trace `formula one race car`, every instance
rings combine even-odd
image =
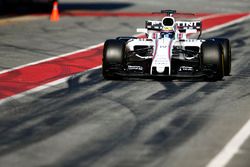
[[[115,39],[110,39],[105,42],[103,53],[102,67],[103,77],[106,79],[115,79],[124,76],[130,76],[137,77],[144,76],[148,77],[152,76],[183,77],[205,77],[210,80],[220,80],[225,76],[230,75],[231,67],[231,49],[229,39],[220,38],[200,39],[202,31],[202,26],[201,21],[196,21],[192,20],[186,21],[176,21],[173,16],[178,13],[174,10],[162,10],[160,13],[167,15],[160,21],[156,21],[146,20],[145,28],[137,29],[137,32],[141,32],[145,33],[145,38],[129,37],[118,37]],[[199,36],[195,39],[189,38],[191,34],[198,34]]]

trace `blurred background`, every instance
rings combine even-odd
[[[9,14],[15,15],[22,14],[39,13],[45,13],[49,12],[52,8],[52,5],[54,0],[0,0],[0,14],[3,15],[11,15]]]
[[[182,0],[177,1],[173,0],[159,0],[155,1],[139,0],[126,0],[128,1],[120,0],[63,0],[59,0],[59,8],[62,12],[70,10],[105,10],[142,11],[146,11],[150,12],[153,10],[158,10],[164,8],[173,8],[179,10],[202,12],[212,12],[210,11],[223,13],[234,12],[241,12],[249,10],[249,0],[241,0],[240,2],[231,0],[222,0],[218,1],[214,0],[209,1],[205,0],[188,0],[190,1]],[[53,2],[54,0],[0,0],[0,15],[15,15],[37,13],[48,13],[51,11]],[[162,6],[162,4],[166,4],[166,6]],[[186,5],[179,5],[184,4]]]

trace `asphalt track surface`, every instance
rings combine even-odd
[[[101,69],[96,69],[78,74],[69,78],[67,82],[9,101],[0,105],[0,166],[97,166],[117,166],[121,167],[148,166],[167,166],[174,167],[187,166],[198,167],[208,165],[250,118],[250,91],[250,79],[249,56],[250,32],[248,19],[225,28],[204,34],[203,37],[219,36],[229,38],[232,45],[233,59],[231,76],[225,77],[223,81],[213,82],[208,82],[193,80],[176,80],[172,81],[143,79],[129,79],[121,81],[104,81],[101,75]],[[8,24],[0,26],[0,32],[2,36],[0,42],[0,65],[3,70],[88,47],[102,42],[106,39],[121,35],[133,35],[136,27],[142,27],[145,18],[103,17],[68,17],[64,16],[59,23],[52,24],[44,17],[31,21],[20,22],[15,24]],[[171,3],[170,7],[175,7],[180,10],[200,12],[201,7],[205,6],[203,12],[247,12],[250,8],[249,2],[245,1],[216,1],[209,7],[209,2],[198,1],[190,1],[186,8],[180,6],[176,1]],[[250,140],[247,139],[226,166],[231,167],[249,167],[250,163]],[[131,1],[131,5],[124,5],[117,11],[153,11],[165,5],[164,1],[157,1],[154,6],[149,1]]]

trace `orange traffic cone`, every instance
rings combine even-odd
[[[53,4],[53,8],[52,11],[50,18],[51,23],[52,22],[56,22],[59,21],[60,17],[59,14],[58,6],[58,2],[56,0]]]

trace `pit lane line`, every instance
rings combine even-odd
[[[209,163],[206,167],[225,167],[230,161],[234,156],[234,155],[238,153],[240,148],[250,136],[250,118],[241,129],[235,135],[224,147]]]

